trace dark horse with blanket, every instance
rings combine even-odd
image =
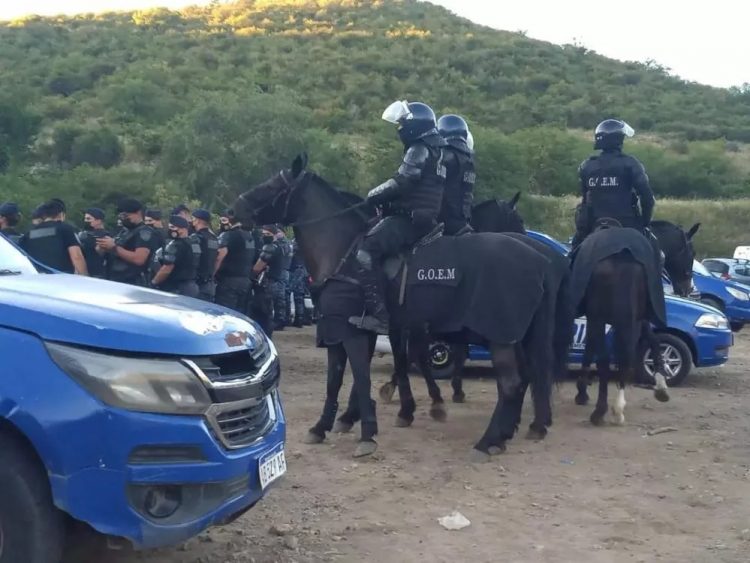
[[[606,338],[606,325],[610,325],[614,332],[614,348],[617,371],[618,394],[612,409],[617,424],[624,424],[625,397],[624,393],[625,381],[634,377],[639,340],[644,339],[650,347],[655,367],[655,397],[660,401],[669,401],[661,354],[653,327],[666,329],[666,313],[660,267],[654,255],[653,247],[643,234],[634,229],[611,225],[604,219],[578,248],[573,264],[571,283],[571,296],[578,313],[587,316],[587,336],[581,375],[578,380],[576,402],[582,405],[588,402],[587,388],[591,363],[596,359],[599,384],[598,400],[590,419],[593,424],[602,424],[608,408],[607,389],[610,376],[610,356]],[[659,226],[664,238],[665,265],[677,292],[687,296],[692,284],[692,266],[694,255],[691,239],[697,230],[697,225],[686,234],[678,227],[662,222]]]
[[[391,319],[401,326],[414,326],[421,330],[489,345],[497,376],[498,400],[486,432],[474,447],[474,459],[486,459],[489,454],[504,450],[506,440],[514,436],[517,421],[515,403],[522,400],[520,389],[527,377],[535,394],[535,421],[531,426],[543,430],[550,419],[549,377],[551,370],[551,303],[549,297],[548,260],[528,246],[504,235],[485,233],[454,237],[439,237],[412,251],[389,285]],[[235,204],[235,212],[244,222],[263,213],[264,221],[272,220],[294,226],[296,238],[306,263],[312,266],[314,282],[319,285],[338,280],[345,283],[353,281],[337,275],[351,264],[353,253],[366,230],[367,223],[340,193],[315,174],[304,171],[305,159],[298,157],[292,167],[241,195]],[[406,376],[398,383],[402,402],[399,416],[413,417],[415,407],[408,380]]]

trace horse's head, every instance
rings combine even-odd
[[[689,295],[692,290],[693,263],[695,258],[695,252],[692,241],[694,236],[700,228],[699,222],[686,231],[679,226],[666,221],[652,221],[651,226],[652,231],[657,238],[662,251],[665,257],[665,269],[671,280],[676,293],[684,297]]]
[[[526,233],[523,220],[516,208],[521,195],[519,191],[510,200],[506,201],[498,199],[494,199],[483,202],[473,207],[472,214],[471,225],[476,231],[483,232],[509,232]]]
[[[282,170],[262,183],[241,194],[235,202],[232,207],[236,217],[244,224],[267,224],[288,222],[287,214],[289,197],[294,188],[298,186],[305,176],[308,159],[306,153],[302,153],[295,158],[290,168]]]

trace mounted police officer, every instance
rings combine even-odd
[[[21,213],[18,205],[13,202],[6,202],[0,206],[0,232],[13,242],[18,244],[21,235],[16,229],[16,227],[20,221]]]
[[[200,242],[188,235],[189,223],[185,218],[179,215],[172,215],[169,221],[169,232],[170,240],[164,250],[161,260],[161,267],[152,280],[152,285],[161,290],[190,297],[198,297],[199,292],[196,280],[201,255]]]
[[[65,213],[63,204],[58,200],[50,200],[39,208],[40,222],[32,227],[29,232],[22,236],[19,240],[19,245],[35,260],[58,271],[72,274],[87,275],[86,265],[75,230],[72,226],[64,221]]]
[[[605,218],[615,219],[624,227],[634,228],[646,234],[652,243],[656,244],[648,229],[652,217],[655,201],[644,166],[635,158],[622,152],[624,138],[634,136],[634,131],[624,120],[608,119],[601,122],[596,128],[594,136],[594,148],[602,152],[598,155],[591,156],[580,165],[579,174],[581,185],[582,201],[576,211],[576,233],[572,242],[574,249],[589,235],[598,220]]]
[[[196,234],[192,235],[199,243],[201,252],[196,281],[198,285],[199,293],[198,297],[206,301],[213,302],[216,290],[216,284],[214,280],[214,271],[218,249],[218,237],[214,234],[210,228],[211,224],[211,215],[209,211],[204,209],[196,209],[192,214],[192,225]]]
[[[468,146],[469,136],[469,130],[466,122],[461,116],[449,114],[441,117],[437,124],[439,132],[448,145],[444,150],[444,162],[447,174],[441,210],[437,221],[444,224],[444,234],[453,236],[473,231],[469,225],[473,200],[473,191],[476,178],[473,149]]]
[[[263,247],[253,270],[256,275],[264,274],[268,281],[273,301],[273,330],[283,330],[286,324],[286,285],[284,281],[284,274],[289,272],[285,268],[288,264],[288,249],[284,239],[277,239],[280,230],[272,225],[263,226],[262,235]]]
[[[368,193],[367,202],[383,207],[383,219],[368,232],[356,256],[359,267],[357,273],[365,295],[366,313],[363,317],[352,317],[349,321],[361,328],[387,334],[388,318],[381,281],[381,267],[383,259],[411,245],[434,229],[441,207],[446,176],[443,151],[447,144],[439,134],[433,110],[425,104],[417,102],[396,101],[387,108],[382,117],[386,121],[397,125],[399,136],[404,146],[403,160],[394,176]]]
[[[146,274],[151,256],[156,250],[155,245],[157,241],[153,229],[144,223],[144,208],[140,201],[130,198],[119,201],[117,207],[118,217],[122,224],[123,228],[115,238],[108,236],[97,239],[97,249],[108,254],[107,259],[108,269],[107,276],[109,280],[140,286],[147,286]]]
[[[110,236],[110,234],[104,227],[105,212],[100,208],[92,207],[85,210],[84,215],[84,228],[78,235],[82,250],[90,277],[102,278],[106,278],[106,256],[104,253],[97,251],[97,239]]]
[[[242,313],[245,311],[251,282],[250,278],[255,257],[255,244],[251,233],[242,228],[242,223],[236,218],[231,210],[227,210],[221,217],[221,223],[227,225],[226,230],[219,235],[217,257],[214,271],[217,282],[215,302],[220,305],[230,308]]]

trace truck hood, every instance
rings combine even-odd
[[[113,282],[66,274],[5,276],[0,279],[0,326],[32,333],[45,340],[129,352],[194,356],[210,355],[255,348],[264,336],[260,328],[247,318],[223,307],[199,300]]]

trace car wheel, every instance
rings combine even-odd
[[[680,338],[674,335],[666,333],[657,333],[657,337],[659,341],[661,355],[664,364],[666,384],[671,387],[680,385],[690,372],[692,367],[692,354],[686,343]],[[638,374],[641,381],[654,384],[654,364],[650,350],[647,345],[643,344],[639,356],[641,360],[638,367]]]
[[[712,307],[718,310],[723,312],[725,308],[723,303],[719,300],[711,297],[701,297],[700,302],[704,304]]]
[[[3,434],[0,430],[0,449],[3,458],[0,467],[0,563],[47,563],[60,560],[62,552],[64,533],[64,522],[62,513],[53,505],[50,488],[44,469],[28,450],[27,446],[20,440],[11,435]]]
[[[430,343],[429,348],[429,353],[430,369],[434,379],[450,379],[456,370],[463,366],[466,354],[464,345],[447,343],[441,340],[437,340]]]

